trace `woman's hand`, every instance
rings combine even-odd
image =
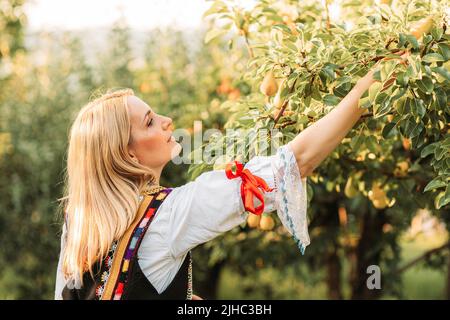
[[[313,171],[340,143],[366,110],[359,107],[359,100],[362,96],[376,80],[372,77],[381,64],[378,62],[365,76],[359,79],[354,87],[341,101],[337,106],[326,115],[299,133],[289,144],[296,158],[300,173],[302,177],[311,175]],[[401,59],[401,63],[405,63],[410,52],[398,52]],[[395,73],[393,79],[389,79],[383,87],[390,86],[395,80]],[[394,58],[383,58],[387,60]]]
[[[387,89],[389,87],[395,82],[397,75],[397,73],[394,73],[390,79],[386,81],[381,91],[383,91]],[[407,63],[407,59],[410,54],[410,52],[409,51],[405,51],[400,57],[402,59],[398,62],[404,65],[408,64]],[[390,60],[394,58],[385,58],[386,60]]]
[[[381,59],[369,70],[365,76],[361,78],[357,81],[360,86],[367,88],[369,88],[372,83],[379,81],[375,79],[374,80],[373,76],[376,72],[380,70],[381,66],[381,62],[384,61],[396,59],[400,59],[399,63],[406,65],[407,63],[407,59],[411,52],[407,51],[406,52],[402,50],[396,53],[396,54],[400,56],[398,58],[386,57],[382,59]],[[393,84],[396,78],[397,74],[395,72],[390,79],[386,81],[386,82],[381,91],[382,91],[386,90],[389,86]]]
[[[192,300],[202,300],[204,299],[198,296],[193,294],[192,296]]]
[[[409,51],[403,51],[403,50],[396,53],[396,54],[400,56],[398,58],[386,57],[378,61],[372,69],[362,78],[357,82],[365,82],[370,84],[377,81],[373,77],[374,73],[380,70],[381,66],[381,62],[389,60],[398,59],[400,64],[407,65],[407,60],[410,53]],[[386,90],[388,88],[394,83],[396,79],[397,73],[394,73],[384,84],[383,88],[380,90],[382,91]]]

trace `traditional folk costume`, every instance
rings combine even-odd
[[[277,153],[271,156],[256,156],[244,165],[236,161],[227,165],[226,169],[206,172],[191,182],[176,188],[159,187],[145,192],[140,197],[140,206],[134,222],[120,240],[114,242],[106,259],[94,265],[94,279],[87,271],[83,276],[83,287],[78,279],[64,280],[61,268],[67,230],[64,224],[61,238],[61,249],[56,278],[55,299],[100,299],[104,300],[135,299],[192,299],[192,262],[190,250],[245,222],[248,214],[260,214],[276,210],[281,222],[293,237],[302,253],[310,242],[307,227],[306,211],[307,207],[306,178],[301,177],[295,157],[288,144],[278,148]],[[260,204],[255,207],[254,198],[258,199]],[[237,168],[233,173],[232,164]]]

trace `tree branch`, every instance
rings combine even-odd
[[[443,250],[443,249],[450,248],[450,242],[447,242],[441,246],[430,250],[426,252],[422,255],[414,259],[395,271],[395,273],[402,273],[408,269],[415,265],[421,261],[428,258],[432,255]]]
[[[253,50],[250,45],[249,42],[248,37],[246,31],[244,34],[244,37],[246,45],[249,55],[250,58],[254,58],[254,55]]]
[[[274,128],[281,117],[285,110],[288,104],[289,100],[290,99],[285,99],[284,103],[283,104],[274,121]],[[294,91],[295,85],[297,81],[298,78],[296,78],[291,88],[290,89],[288,94],[290,94]]]

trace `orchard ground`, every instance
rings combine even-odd
[[[293,274],[293,270],[279,270],[273,269],[267,270],[256,269],[258,280],[261,286],[261,291],[257,292],[246,292],[242,284],[247,280],[237,274],[233,273],[228,269],[225,269],[221,276],[218,299],[263,299],[267,298],[267,290],[272,290],[273,299],[327,299],[327,288],[325,282],[321,281],[325,275],[324,270],[312,272],[307,270],[305,272],[312,277],[309,279],[301,279]],[[431,268],[420,263],[403,272],[401,290],[404,295],[403,299],[445,299],[445,285],[447,276],[445,271]],[[402,252],[402,257],[400,265],[402,265],[421,255],[431,249],[438,247],[448,241],[448,233],[436,231],[431,234],[420,234],[412,239],[406,234],[402,236],[401,244]],[[346,275],[348,274],[348,263],[344,265],[342,276],[343,284],[349,283]],[[346,298],[350,295],[350,289],[348,286],[344,286],[343,291]],[[396,299],[395,297],[388,295],[383,295],[381,299]],[[269,283],[277,283],[278,286],[270,288]]]

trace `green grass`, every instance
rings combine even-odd
[[[300,299],[304,300],[309,299],[322,299],[326,294],[326,287],[324,282],[319,282],[318,284],[308,283],[308,281],[301,281],[294,273],[292,269],[283,270],[283,274],[278,270],[271,268],[265,268],[256,273],[256,280],[254,277],[245,279],[239,275],[232,272],[228,269],[225,269],[221,277],[218,298],[221,299]],[[258,284],[257,289],[251,292],[245,292],[245,288],[254,286],[255,280]]]
[[[403,292],[406,299],[446,299],[445,295],[447,275],[445,270],[437,270],[427,267],[420,263],[415,266],[405,271],[402,278],[403,280]],[[447,241],[447,236],[442,234],[432,237],[428,237],[421,235],[417,237],[412,241],[408,241],[405,237],[402,241],[402,262],[404,263],[417,257],[429,250],[440,246]]]
[[[301,278],[291,270],[287,269],[282,271],[268,268],[260,269],[252,279],[245,278],[226,269],[222,272],[220,281],[218,299],[225,299],[327,299],[327,290],[324,280],[324,270],[301,272],[308,275],[308,279]],[[437,270],[427,267],[420,263],[405,271],[402,277],[402,292],[405,299],[446,299],[445,295],[447,275],[445,269]],[[401,241],[402,257],[401,266],[431,249],[442,245],[447,239],[447,234],[437,234],[431,237],[421,235],[412,240],[404,236]],[[345,274],[342,282],[345,297],[349,297],[350,291]],[[248,292],[244,291],[246,287],[251,287],[256,280],[259,289]],[[344,274],[348,269],[347,263],[344,263]],[[396,299],[386,295],[382,299]]]

